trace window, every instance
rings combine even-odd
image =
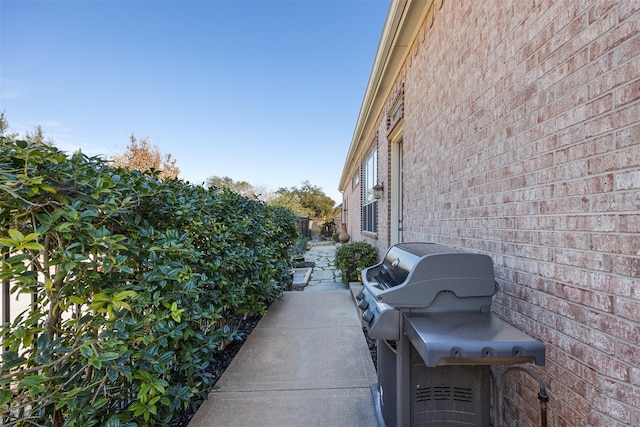
[[[374,147],[362,168],[362,230],[374,233],[377,233],[377,201],[374,197],[374,192],[373,188],[377,182],[377,148]]]

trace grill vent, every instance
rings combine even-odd
[[[418,387],[416,390],[416,396],[415,401],[418,402],[427,401],[446,400],[450,401],[473,402],[473,390],[468,388],[454,387],[437,386],[435,387]]]

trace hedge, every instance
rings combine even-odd
[[[3,351],[0,373],[0,415],[6,425],[89,426],[167,425],[173,416],[181,410],[194,410],[206,397],[214,381],[206,369],[226,342],[237,337],[236,321],[241,315],[263,312],[285,290],[290,274],[291,245],[297,236],[297,217],[290,212],[225,190],[207,189],[177,180],[160,181],[155,174],[110,167],[105,160],[77,153],[70,156],[51,146],[2,140],[0,144],[0,280],[11,285],[12,299],[20,292],[36,295],[31,308],[0,328]]]

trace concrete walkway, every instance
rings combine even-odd
[[[338,426],[369,427],[378,425],[370,389],[371,384],[376,382],[376,374],[350,291],[333,267],[334,246],[316,246],[307,252],[307,260],[317,262],[304,292],[293,291],[285,292],[283,298],[272,305],[251,334],[218,382],[216,391],[212,392],[191,421],[188,427],[205,427],[220,426],[231,427],[270,426],[277,427]]]

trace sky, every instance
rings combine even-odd
[[[176,158],[182,179],[200,185],[212,176],[229,177],[272,192],[281,187],[301,187],[305,180],[318,187],[339,204],[343,199],[337,189],[391,0],[66,0],[0,0],[0,109],[5,115],[11,132],[33,132],[38,124],[57,147],[70,153],[80,148],[86,155],[108,157],[126,152],[132,134]]]

